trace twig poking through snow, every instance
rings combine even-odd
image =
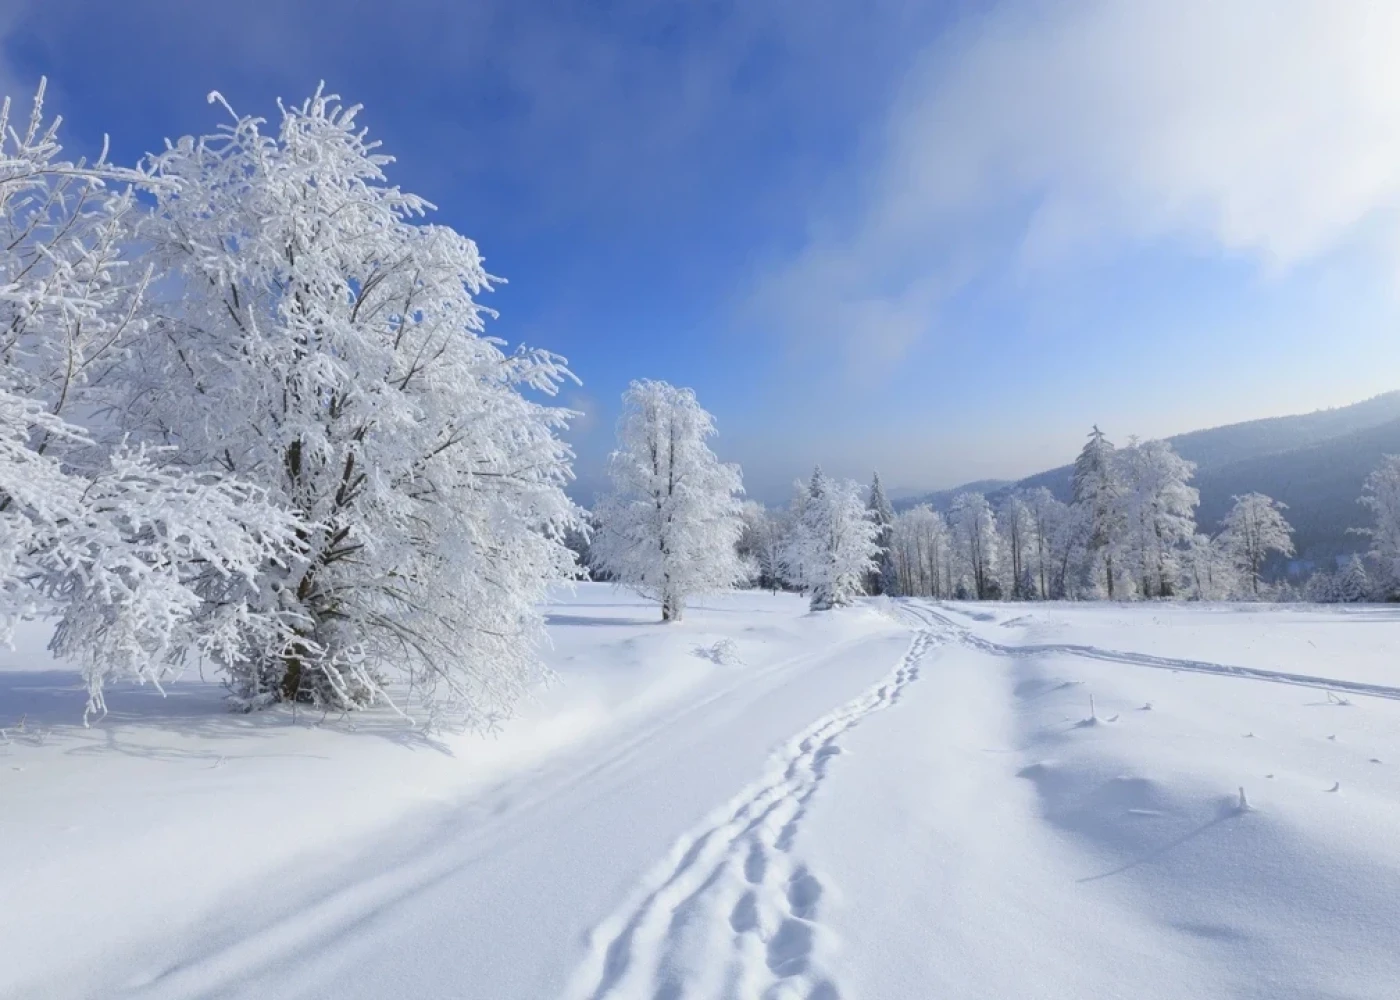
[[[1344,697],[1340,696],[1329,690],[1326,693],[1329,703],[1341,706],[1349,706],[1352,704],[1350,700]]]
[[[722,666],[743,665],[743,660],[739,653],[737,645],[732,639],[724,638],[708,647],[698,646],[694,649],[695,654]]]
[[[1252,811],[1252,807],[1248,800],[1243,786],[1238,786],[1239,797],[1236,809],[1237,812],[1242,813]]]
[[[1331,793],[1335,793],[1340,791],[1340,782],[1336,781],[1332,787],[1326,790]]]

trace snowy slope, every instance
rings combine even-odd
[[[1389,663],[1400,621],[1390,609],[1071,605],[931,605],[906,601],[812,617],[795,597],[737,593],[702,603],[681,626],[660,627],[650,607],[593,584],[550,608],[558,683],[497,737],[428,741],[387,715],[342,723],[223,715],[213,686],[186,679],[163,701],[147,690],[112,699],[116,716],[85,732],[72,676],[21,649],[0,672],[0,802],[0,943],[0,996],[613,998],[792,997],[814,1000],[956,997],[1393,997],[1400,965],[1400,668]]]
[[[19,903],[0,907],[0,997],[202,996],[237,987],[250,995],[390,996],[407,978],[429,991],[466,974],[486,996],[544,996],[575,960],[570,948],[617,895],[699,815],[731,793],[734,775],[758,773],[771,746],[886,671],[907,640],[899,624],[871,610],[813,619],[792,595],[737,595],[701,602],[681,625],[662,627],[653,607],[603,585],[586,585],[550,608],[551,662],[560,679],[496,737],[426,738],[388,713],[349,720],[228,715],[218,687],[191,677],[169,686],[167,699],[150,688],[112,692],[110,717],[86,731],[80,724],[82,699],[76,675],[47,660],[41,631],[27,633],[0,673],[0,803],[0,899]],[[379,933],[378,961],[366,970],[350,940]],[[436,941],[399,912],[410,896]],[[738,660],[714,653],[727,638]],[[502,946],[507,937],[531,953]]]

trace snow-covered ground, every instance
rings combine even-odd
[[[604,585],[585,585],[549,607],[556,682],[494,737],[427,737],[387,713],[346,719],[224,713],[218,686],[190,676],[168,688],[114,691],[110,717],[84,730],[77,675],[48,660],[35,630],[0,664],[0,997],[460,997],[484,1000],[745,998],[1120,997],[1395,997],[1400,965],[1400,609],[1159,605],[945,605],[890,601],[813,617],[794,596],[742,593],[701,601],[678,626],[660,626],[654,608]]]

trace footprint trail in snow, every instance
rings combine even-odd
[[[672,1000],[719,997],[760,997],[771,1000],[840,1000],[841,991],[822,961],[824,930],[819,922],[827,886],[796,855],[794,847],[807,808],[842,749],[839,739],[870,715],[898,703],[906,686],[919,677],[921,659],[943,638],[944,623],[919,615],[912,644],[888,678],[794,736],[771,760],[768,773],[679,840],[670,853],[623,906],[590,934],[589,954],[565,995],[571,1000]]]

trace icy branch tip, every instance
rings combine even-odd
[[[236,119],[237,116],[232,107],[219,90],[211,90],[208,94],[206,99],[208,104],[220,104],[227,110],[230,115]]]

